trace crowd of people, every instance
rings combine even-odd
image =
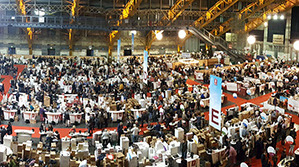
[[[82,113],[82,118],[88,128],[88,132],[91,136],[95,129],[103,129],[102,140],[104,148],[110,143],[119,143],[121,134],[130,135],[131,143],[141,140],[140,133],[146,123],[150,134],[165,139],[163,128],[174,134],[174,128],[183,127],[185,134],[193,128],[201,129],[207,127],[208,123],[204,118],[204,109],[201,105],[200,100],[210,98],[208,88],[201,86],[187,86],[186,81],[200,67],[185,65],[171,69],[167,67],[168,58],[149,57],[147,74],[143,72],[142,59],[136,57],[128,58],[120,63],[105,64],[100,58],[86,59],[72,59],[39,57],[25,61],[27,66],[19,77],[15,76],[11,83],[10,96],[3,103],[0,111],[3,120],[3,109],[16,109],[20,113],[25,110],[30,111],[37,110],[36,103],[39,107],[40,132],[54,131],[55,122],[47,122],[46,112],[62,112],[61,122],[70,127],[70,113]],[[255,155],[257,159],[261,159],[263,167],[274,166],[279,162],[277,154],[271,158],[267,152],[268,146],[275,147],[280,139],[283,145],[288,133],[296,140],[296,132],[292,123],[288,127],[284,121],[287,116],[274,110],[267,111],[270,119],[264,120],[260,117],[262,111],[256,106],[251,110],[255,112],[247,119],[257,127],[257,131],[253,130],[252,126],[247,125],[240,128],[241,133],[234,132],[230,135],[224,135],[220,145],[226,148],[231,165],[237,164],[237,160],[249,159]],[[222,78],[224,82],[232,82],[243,81],[244,77],[259,78],[260,73],[271,73],[276,75],[269,75],[259,83],[248,82],[248,87],[254,87],[258,89],[261,84],[271,82],[275,84],[258,93],[273,92],[274,96],[286,95],[293,96],[299,92],[298,83],[298,73],[290,68],[297,68],[283,61],[271,63],[267,61],[259,61],[251,63],[245,63],[241,65],[214,68],[210,70],[206,70],[203,75],[203,84],[209,83],[209,75],[212,74]],[[111,105],[105,101],[107,99],[116,102],[116,111],[125,110],[124,115],[118,122],[117,131],[117,136],[110,135],[105,128],[112,125]],[[137,98],[146,100],[145,109],[140,116],[136,117],[131,109],[138,109],[141,105],[128,106],[127,100]],[[62,99],[58,97],[65,94],[77,94],[77,102],[69,104],[66,99]],[[59,140],[60,136],[57,130],[53,135],[41,135],[40,140],[45,136],[48,145],[55,139]],[[28,103],[21,106],[17,103],[22,93],[28,96]],[[5,67],[13,64],[10,59],[4,57],[1,61]],[[295,142],[289,154],[283,149],[281,159],[290,154],[294,151]],[[270,133],[265,126],[277,124],[274,131]],[[186,141],[182,143],[182,152],[186,155],[187,150]],[[11,135],[12,131],[11,125],[4,131]],[[12,70],[14,76],[16,70],[8,67],[5,72]],[[226,118],[224,122],[229,122],[235,117]],[[103,97],[104,101],[98,102],[99,96]],[[76,132],[76,127],[72,126],[72,133]],[[44,101],[46,96],[50,98],[49,102]],[[240,112],[247,110],[250,107],[245,107]],[[84,105],[83,99],[88,99]],[[284,84],[280,86],[281,79]],[[3,139],[2,128],[0,132]],[[73,124],[79,125],[80,121]],[[225,126],[230,127],[232,123]],[[169,89],[170,94],[166,94]]]

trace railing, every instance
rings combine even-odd
[[[88,17],[84,17],[84,16],[73,18],[74,22],[70,25],[71,17],[49,16],[42,16],[44,17],[36,16],[19,16],[21,15],[16,16],[0,15],[0,26],[9,26],[9,25],[17,27],[22,27],[27,28],[25,27],[38,28],[51,28],[68,29],[72,28],[73,29],[81,29],[100,30],[104,31],[119,30],[136,30],[140,31],[147,30],[175,30],[184,29],[194,21],[192,20],[186,20],[178,21],[172,24],[172,26],[159,26],[156,21],[148,20],[139,20],[131,19],[133,20],[128,19],[124,20],[122,26],[116,26],[117,20],[110,20],[106,21],[104,18]]]
[[[206,41],[207,42],[213,45],[219,46],[224,50],[228,52],[228,54],[236,58],[240,58],[244,60],[244,57],[237,53],[236,54],[236,50],[232,49],[229,48],[228,44],[223,38],[214,36],[214,35],[205,29],[204,28],[198,29],[194,27],[190,27],[189,30],[196,35],[201,36],[199,37]]]

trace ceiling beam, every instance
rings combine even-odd
[[[72,17],[71,22],[70,20],[70,24],[73,24],[74,22],[74,18],[78,16],[79,15],[80,5],[79,6],[80,0],[73,0],[73,2],[67,2],[71,4],[70,9],[71,7],[71,13],[70,13]],[[69,56],[72,56],[73,54],[74,37],[74,35],[76,31],[73,29],[69,29],[68,32],[69,48]]]
[[[158,24],[158,26],[170,26],[185,10],[187,8],[191,5],[194,0],[177,0],[176,2],[167,13],[167,14],[163,16]],[[152,44],[156,38],[156,34],[162,32],[160,31],[151,31],[147,34],[146,39],[146,43],[145,50],[147,50],[149,52],[150,49]]]
[[[119,16],[119,20],[117,21],[116,26],[120,26],[124,20],[128,18],[133,16],[136,12],[142,1],[143,0],[129,0],[126,5],[122,11],[121,15]],[[120,34],[119,31],[112,31],[109,35],[108,53],[108,59],[110,60],[112,56],[112,53],[115,41],[118,39]]]
[[[226,11],[232,6],[238,2],[238,0],[219,0],[206,12],[199,18],[193,23],[193,26],[197,28],[203,28],[206,26],[214,20],[220,15]],[[188,39],[193,35],[192,33],[188,33],[188,34],[182,41],[179,45],[178,48],[182,47],[186,41]]]
[[[272,4],[275,0],[256,0],[256,2],[251,3],[244,8],[240,11],[238,12],[237,17],[232,17],[215,28],[210,32],[216,36],[220,36],[232,29],[233,29],[233,27],[241,25],[245,20],[249,18],[256,13],[262,10],[266,7]]]
[[[33,29],[29,27],[25,29],[22,30],[26,31],[28,44],[29,54],[30,55],[34,54],[33,53],[33,46],[32,48],[33,42]],[[19,13],[22,15],[27,15],[25,4],[26,3],[22,0],[16,0],[18,12]],[[27,20],[26,18],[26,22],[29,22],[28,18]]]
[[[299,5],[299,0],[286,0],[286,1],[279,5],[273,8],[266,11],[258,17],[254,19],[249,21],[249,22],[245,24],[244,30],[240,32],[249,32],[253,30],[261,25],[266,21],[267,21],[267,15],[272,15],[272,14],[285,12],[291,9],[295,6]]]

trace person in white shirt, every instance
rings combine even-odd
[[[106,148],[109,142],[109,134],[106,128],[103,132],[102,136],[101,136],[103,143],[103,147]]]
[[[139,133],[140,129],[135,125],[137,124],[134,124],[132,130],[131,128],[132,136],[132,142],[137,142],[138,140]]]

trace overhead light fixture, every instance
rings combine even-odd
[[[137,31],[136,30],[132,30],[131,33],[132,34],[136,35],[137,33]]]
[[[277,20],[278,19],[278,15],[276,13],[273,17],[274,20]]]
[[[251,35],[247,38],[247,42],[251,45],[255,43],[256,42],[256,38],[252,35]]]
[[[186,33],[185,30],[180,30],[178,33],[179,38],[182,39],[186,37]]]
[[[268,15],[267,18],[269,21],[271,19],[271,15]]]
[[[293,45],[294,49],[297,51],[299,51],[299,40],[296,40]]]
[[[280,17],[281,20],[284,20],[285,18],[284,14],[283,16],[282,14]]]
[[[264,22],[264,26],[267,27],[268,27],[268,22]]]
[[[159,41],[160,40],[163,38],[162,31],[157,33],[156,32],[156,37]]]
[[[43,9],[39,10],[37,9],[35,10],[34,11],[35,15],[41,16],[41,17],[45,15],[45,10]]]

